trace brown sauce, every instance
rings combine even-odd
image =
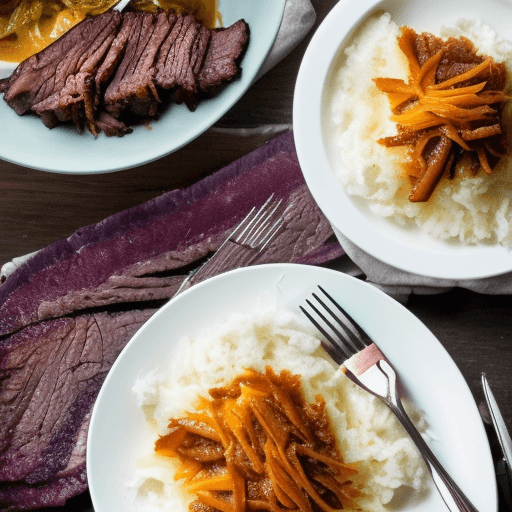
[[[397,123],[398,135],[378,140],[384,146],[409,146],[410,161],[406,169],[413,186],[409,198],[413,202],[423,202],[428,200],[442,177],[454,178],[460,161],[473,161],[474,172],[483,171],[489,175],[499,160],[506,152],[502,114],[504,105],[510,97],[504,92],[507,78],[506,66],[478,53],[472,42],[463,37],[444,40],[428,33],[417,34],[408,27],[402,27],[398,45],[409,61],[409,79],[407,84],[402,80],[387,78],[378,78],[374,80],[378,88],[388,96],[392,113],[391,119]]]
[[[177,458],[181,466],[174,478],[184,480],[184,487],[196,497],[189,508],[196,512],[262,510],[291,510],[332,512],[351,506],[362,493],[350,480],[358,472],[355,468],[344,463],[337,449],[334,434],[321,397],[317,397],[314,403],[308,403],[303,396],[299,377],[286,371],[276,374],[268,366],[265,373],[249,370],[227,386],[210,390],[210,399],[202,398],[196,412],[191,412],[184,418],[170,420],[168,433],[156,442],[155,449],[160,455]]]
[[[58,0],[34,1],[28,4],[28,8],[24,11],[15,8],[19,2],[12,0],[5,7],[0,6],[0,34],[10,33],[4,37],[0,36],[0,61],[15,62],[20,62],[41,50],[53,42],[65,32],[84,19],[86,15],[100,14],[115,4],[117,0],[98,0],[95,5],[100,6],[96,9],[69,9]],[[221,16],[218,10],[218,0],[160,0],[159,4],[166,9],[174,9],[179,13],[186,12],[192,14],[209,29],[221,25]],[[131,5],[138,10],[156,11],[157,7],[151,0],[133,0]],[[94,4],[90,1],[83,4]]]

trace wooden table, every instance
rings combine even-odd
[[[0,266],[13,258],[34,251],[71,234],[80,227],[97,222],[112,214],[143,202],[175,188],[186,186],[242,156],[261,145],[269,137],[258,134],[238,136],[214,129],[207,132],[184,148],[151,164],[117,173],[86,176],[60,175],[26,169],[0,160]],[[458,365],[479,404],[483,398],[480,382],[480,373],[485,371],[509,429],[512,433],[512,296],[486,296],[458,289],[441,295],[411,297],[407,307],[431,329]],[[314,31],[335,4],[337,0],[312,0],[317,12],[317,22],[312,32],[284,61],[257,82],[246,94],[217,124],[215,128],[247,127],[254,128],[262,125],[291,124],[294,84],[303,54]],[[70,501],[65,510],[73,511],[92,509],[87,493]]]

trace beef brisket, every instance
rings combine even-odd
[[[226,84],[238,78],[241,72],[240,63],[249,40],[249,26],[241,19],[229,28],[210,30],[201,25],[192,15],[177,15],[174,11],[151,13],[129,11],[123,14],[111,9],[102,15],[88,18],[41,52],[21,63],[10,77],[0,82],[0,92],[4,92],[4,100],[20,115],[31,112],[40,116],[46,126],[51,128],[60,123],[72,121],[80,132],[85,127],[96,136],[102,130],[109,136],[121,136],[132,131],[128,125],[159,116],[168,104],[184,102],[192,112],[202,99],[214,95]]]
[[[200,90],[205,94],[209,96],[213,95],[220,87],[236,79],[240,73],[240,69],[239,64],[245,52],[249,38],[249,28],[247,24],[244,20],[239,20],[228,28],[214,29],[212,32],[210,45],[207,52],[204,64],[201,70],[198,74],[198,79]]]
[[[55,105],[59,112],[55,112],[55,117],[69,117],[65,113],[59,111],[65,109],[65,105],[60,105],[58,100],[68,82],[68,92],[72,88],[68,80],[81,72],[90,74],[94,74],[97,65],[113,38],[121,21],[121,13],[112,10],[98,16],[85,19],[53,44],[20,64],[5,84],[4,100],[20,115],[25,114],[32,110],[34,106],[53,98]],[[86,80],[77,80],[85,84]]]
[[[200,25],[195,20],[192,15],[182,17],[180,25],[176,24],[174,29],[167,39],[158,57],[156,65],[157,72],[156,81],[159,86],[170,93],[174,93],[174,101],[186,100],[186,103],[192,106],[196,103],[198,94],[195,77],[192,69],[193,53],[196,48],[195,43],[200,34]]]
[[[121,32],[127,31],[128,35],[126,39],[124,53],[112,79],[104,94],[104,104],[107,111],[115,117],[120,117],[124,110],[128,109],[137,116],[156,116],[160,99],[153,80],[154,73],[153,68],[155,58],[160,46],[170,29],[170,19],[164,11],[155,16],[149,13],[129,13],[125,15]],[[124,34],[121,39],[125,39]]]

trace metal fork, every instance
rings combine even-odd
[[[320,307],[315,306],[310,300],[305,300],[311,311],[301,306],[301,310],[322,334],[326,338],[322,342],[324,349],[337,364],[343,365],[343,372],[355,383],[370,393],[378,397],[390,408],[416,445],[424,459],[442,498],[450,511],[477,512],[475,508],[442,466],[407,414],[401,402],[403,394],[402,387],[395,371],[374,342],[368,335],[353,319],[320,285],[320,290],[329,302],[328,306],[316,293],[311,294]]]
[[[260,208],[253,207],[222,244],[210,259],[186,278],[176,293],[175,296],[191,286],[210,277],[226,271],[250,265],[255,261],[268,246],[282,226],[284,213],[290,207],[281,199],[275,201],[273,193]]]

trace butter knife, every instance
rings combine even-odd
[[[488,383],[485,373],[482,373],[482,385],[486,401],[492,421],[503,455],[503,459],[498,461],[496,469],[497,481],[504,499],[508,506],[509,510],[512,510],[512,440],[508,431],[493,394]]]

